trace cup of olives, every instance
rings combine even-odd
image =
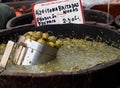
[[[14,60],[14,63],[18,65],[35,65],[45,63],[52,60],[56,57],[57,51],[62,45],[62,41],[56,37],[52,35],[48,35],[50,34],[46,32],[47,33],[43,33],[40,31],[30,31],[26,33],[22,36],[20,36],[20,37],[17,44],[15,51],[14,58],[13,56]]]

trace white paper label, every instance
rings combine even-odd
[[[48,25],[53,24],[67,24],[69,23],[82,24],[84,23],[84,18],[82,8],[81,1],[79,0],[59,0],[55,1],[52,1],[41,3],[34,4],[32,7],[33,9],[34,19],[37,26],[47,25],[50,24]]]

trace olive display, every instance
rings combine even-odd
[[[48,45],[55,48],[60,48],[62,45],[62,40],[57,38],[58,37],[56,37],[52,35],[48,35],[50,34],[46,32],[44,33],[40,31],[30,31],[26,33],[22,36],[24,36],[29,39],[36,41],[42,44]]]
[[[99,64],[102,64],[111,61],[116,60],[120,55],[120,49],[110,46],[103,42],[91,41],[89,41],[85,39],[77,39],[73,38],[73,39],[68,38],[64,38],[62,39],[58,39],[57,38],[56,43],[53,44],[54,47],[54,44],[58,44],[57,45],[61,44],[61,42],[63,43],[61,48],[58,49],[57,55],[55,59],[47,63],[35,65],[36,66],[18,66],[12,65],[14,66],[8,66],[10,67],[6,69],[10,71],[12,71],[11,70],[15,72],[26,73],[40,73],[57,72],[74,72],[84,70],[90,68]],[[44,39],[38,40],[44,42],[42,41],[46,42]],[[52,45],[52,43],[47,41],[47,44],[48,43]],[[12,60],[12,59],[13,58],[9,59]],[[10,64],[10,61],[9,62]]]

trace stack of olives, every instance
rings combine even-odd
[[[56,39],[58,38],[54,36],[50,36],[49,33],[45,32],[45,33],[40,32],[42,31],[30,31],[26,33],[25,32],[24,36],[29,39],[39,42],[39,43],[48,45],[55,48],[60,48],[62,45],[62,41],[60,39]]]

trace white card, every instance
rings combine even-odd
[[[32,6],[34,18],[36,26],[48,25],[53,24],[67,24],[69,23],[82,24],[84,23],[84,17],[82,8],[81,1],[79,0],[55,0],[57,1],[52,1],[41,3],[37,3]]]

